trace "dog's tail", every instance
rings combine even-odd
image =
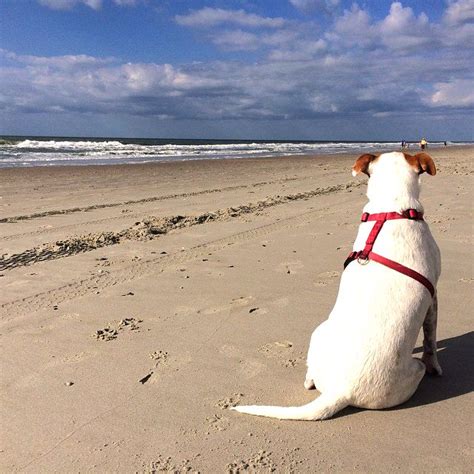
[[[243,413],[259,416],[291,420],[321,420],[329,418],[341,410],[349,405],[347,398],[322,394],[313,401],[305,405],[297,407],[260,406],[256,405],[242,406],[233,407],[230,409]]]

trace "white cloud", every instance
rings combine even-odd
[[[234,30],[230,31],[223,31],[213,36],[213,43],[228,51],[248,50],[246,51],[256,50],[260,44],[259,37],[255,34],[240,30]]]
[[[416,16],[410,7],[403,7],[402,2],[393,2],[386,17],[379,21],[374,21],[367,10],[362,9],[358,4],[354,3],[350,10],[345,10],[342,15],[335,20],[334,29],[326,34],[327,38],[341,44],[349,47],[354,44],[362,48],[374,49],[387,48],[393,52],[402,54],[412,52],[421,47],[428,45],[432,48],[438,45],[447,32],[442,31],[431,24],[427,15],[423,12]]]
[[[413,10],[409,7],[405,7],[399,2],[395,2],[391,4],[390,11],[386,18],[378,25],[382,41],[387,47],[397,50],[404,50],[425,44],[432,43],[435,39],[426,14],[422,12],[417,18],[414,14]]]
[[[372,20],[368,12],[362,9],[354,2],[350,10],[345,10],[342,15],[335,20],[334,32],[341,41],[346,44],[353,44],[355,43],[363,46],[371,44],[374,40],[376,33],[374,26],[371,24]],[[329,38],[334,37],[331,31],[328,35]]]
[[[138,4],[142,0],[113,0],[115,4],[119,5],[120,6],[134,6]]]
[[[261,32],[260,34],[239,29],[235,30],[221,30],[209,36],[213,43],[222,49],[228,51],[254,51],[261,48],[274,48],[286,46],[288,44],[293,44],[298,35],[295,31],[282,29],[268,33]]]
[[[40,4],[55,10],[71,10],[77,5],[83,4],[95,10],[100,10],[103,4],[103,0],[38,0]],[[113,3],[119,6],[134,6],[143,1],[144,0],[113,0]]]
[[[393,2],[391,5],[389,14],[387,16],[382,22],[381,26],[383,30],[394,33],[399,33],[404,31],[404,29],[408,27],[417,22],[413,10],[409,7],[403,7],[402,3],[398,2]],[[427,23],[427,19],[426,15],[421,14],[419,22],[422,26]]]
[[[449,25],[454,26],[461,25],[466,23],[470,23],[474,22],[474,0],[460,0],[458,1],[451,1],[448,6],[445,12],[444,17],[445,22]]]
[[[322,113],[335,113],[339,110],[338,106],[331,102],[331,98],[326,95],[318,94],[309,97],[309,102],[310,106],[315,112]]]
[[[296,8],[304,12],[309,13],[315,11],[321,11],[327,13],[331,13],[339,6],[340,0],[290,0],[290,3]]]
[[[225,24],[233,24],[245,27],[251,27],[255,28],[260,27],[276,28],[284,26],[285,22],[284,18],[276,18],[264,17],[254,14],[245,12],[244,10],[232,10],[206,7],[199,10],[196,10],[186,15],[179,15],[175,16],[176,22],[182,26],[201,27],[210,27]]]
[[[305,40],[301,38],[293,41],[289,41],[279,49],[273,49],[269,54],[268,59],[272,61],[306,61],[314,59],[321,56],[328,48],[328,42],[320,38],[316,40],[310,39]]]
[[[361,57],[353,54],[323,53],[319,57],[300,61],[279,61],[269,60],[254,64],[227,62],[194,64],[178,67],[166,64],[121,63],[117,60],[79,56],[47,57],[19,56],[3,52],[11,64],[2,69],[0,80],[4,94],[0,104],[4,111],[30,112],[109,114],[125,113],[138,116],[164,116],[174,119],[207,119],[211,120],[232,119],[313,119],[319,116],[343,116],[348,113],[360,116],[422,110],[427,107],[440,109],[472,106],[472,84],[463,78],[453,83],[449,80],[453,73],[445,57],[434,58],[428,63],[405,57],[381,57],[377,52],[366,53],[362,63]],[[427,87],[420,88],[418,77],[424,77],[426,83],[435,78],[427,104]],[[469,70],[470,63],[467,59],[462,63],[457,61],[455,68],[457,75]]]
[[[87,55],[68,55],[51,57],[27,55],[18,55],[8,51],[2,50],[2,53],[9,59],[32,66],[38,66],[53,67],[59,69],[69,69],[76,68],[85,69],[89,67],[94,67],[111,63],[115,61],[113,58],[98,58]]]
[[[285,46],[292,43],[300,36],[298,32],[293,30],[287,29],[283,29],[268,33],[261,34],[261,40],[264,45],[273,46]]]
[[[83,4],[95,10],[101,9],[102,4],[102,0],[39,0],[39,3],[50,8],[60,10],[69,10],[73,8],[78,4]]]
[[[428,104],[434,107],[474,107],[474,80],[470,79],[457,79],[446,83],[438,83],[434,84],[434,88],[436,91],[429,97]]]

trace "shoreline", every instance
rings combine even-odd
[[[266,143],[249,142],[244,144],[250,146],[255,145],[254,150],[249,149],[243,152],[239,147],[239,142],[228,145],[229,150],[208,149],[207,145],[170,145],[176,149],[167,148],[168,145],[145,145],[138,143],[122,143],[98,142],[77,142],[77,146],[72,142],[60,148],[59,143],[41,148],[39,141],[34,146],[26,148],[21,158],[22,148],[9,150],[8,146],[4,147],[0,146],[0,169],[15,169],[45,167],[77,167],[100,166],[144,165],[194,161],[215,161],[253,159],[277,159],[289,156],[307,157],[314,156],[336,156],[340,155],[385,152],[399,150],[413,153],[420,148],[412,145],[411,149],[401,150],[399,143],[382,143],[360,142],[361,147],[354,146],[346,149],[337,147],[342,143],[335,143],[332,148],[298,150],[298,142],[269,143],[269,145],[295,145],[296,149],[281,150],[276,147],[273,151],[267,150],[260,150],[258,146]],[[445,148],[442,143],[431,144],[429,149],[434,150]],[[471,144],[463,143],[458,145],[454,144],[449,146],[453,148],[474,146]],[[20,153],[13,161],[10,155],[14,150],[16,154]],[[302,146],[306,143],[309,147],[311,142],[301,142]],[[210,148],[220,146],[209,144]],[[355,145],[359,142],[347,142]],[[237,147],[232,151],[232,144]],[[147,155],[154,156],[148,159]],[[122,155],[121,159],[116,157]]]
[[[169,166],[177,166],[181,165],[201,163],[205,165],[212,163],[228,162],[232,163],[239,162],[243,160],[250,162],[258,162],[263,161],[267,162],[287,160],[311,160],[334,159],[339,158],[343,160],[359,156],[365,152],[353,151],[346,151],[337,153],[327,153],[295,154],[297,155],[287,154],[275,156],[243,157],[238,158],[234,157],[204,158],[189,159],[148,162],[128,163],[106,164],[89,164],[79,165],[75,164],[67,165],[49,165],[0,167],[0,175],[5,172],[22,172],[22,170],[26,173],[31,170],[42,169],[40,170],[61,169],[94,169],[98,167],[107,170],[117,168],[140,167]],[[453,145],[446,147],[442,146],[430,148],[423,151],[429,154],[432,151],[438,154],[441,150],[463,150],[470,151],[474,148],[474,144],[466,145]],[[392,151],[405,152],[412,155],[423,152],[419,147],[404,149],[399,148],[383,152],[384,153]],[[380,151],[374,151],[373,154],[378,154],[383,153]]]

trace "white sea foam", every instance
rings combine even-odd
[[[52,140],[25,139],[17,142],[10,140],[0,145],[0,167],[102,164],[137,163],[182,160],[238,158],[291,155],[307,155],[321,153],[335,154],[345,152],[358,152],[391,150],[399,148],[400,142],[243,142],[207,143],[203,141],[155,140],[127,140],[122,142],[118,140]]]
[[[64,141],[48,140],[43,141],[26,139],[13,145],[13,147],[22,149],[27,148],[33,149],[38,148],[43,149],[47,148],[51,149],[66,150],[91,150],[99,147],[106,149],[120,148],[124,146],[121,142],[117,141]]]

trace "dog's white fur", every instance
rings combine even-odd
[[[387,408],[403,403],[413,395],[425,372],[442,375],[436,354],[436,335],[437,301],[422,284],[407,276],[375,262],[364,265],[352,262],[342,274],[339,291],[335,305],[328,319],[317,328],[312,335],[308,355],[305,388],[309,389],[317,387],[321,394],[316,400],[300,407],[240,406],[232,408],[243,413],[285,419],[316,420],[328,418],[347,406],[375,409]],[[373,213],[397,211],[401,212],[407,209],[424,210],[419,200],[420,182],[419,175],[424,171],[435,175],[436,170],[430,157],[424,153],[414,156],[395,152],[379,155],[364,155],[354,164],[353,173],[364,172],[370,176],[367,194],[369,201],[364,208],[364,212]],[[375,252],[415,270],[430,280],[435,287],[440,274],[440,252],[426,222],[401,219],[386,222],[374,245]],[[370,221],[360,225],[353,249],[362,250],[374,222]],[[424,330],[424,352],[422,360],[411,357],[421,326]]]

